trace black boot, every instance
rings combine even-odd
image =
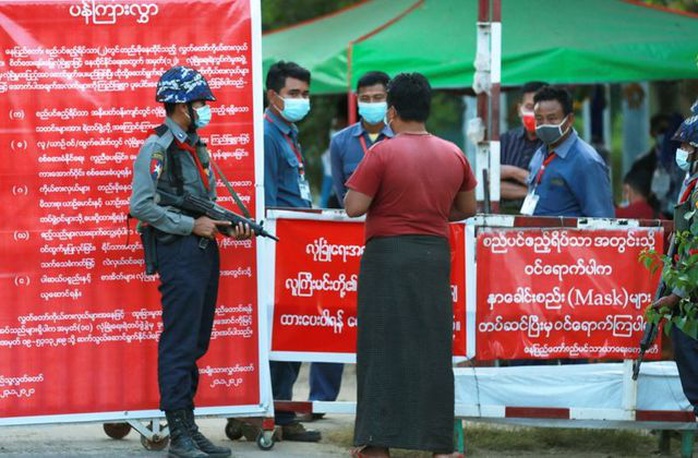
[[[199,449],[204,452],[210,457],[217,458],[226,458],[231,456],[231,449],[224,447],[220,447],[215,445],[199,431],[198,427],[195,422],[194,415],[192,410],[186,410],[187,422],[187,426],[191,437]]]
[[[165,412],[170,432],[170,443],[168,453],[168,458],[205,458],[209,456],[198,448],[192,438],[188,428],[187,419],[187,410],[168,411]]]

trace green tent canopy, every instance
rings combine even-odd
[[[312,94],[321,94],[347,92],[347,51],[351,42],[379,28],[393,20],[415,3],[415,0],[378,0],[364,2],[336,13],[276,31],[272,31],[263,35],[262,47],[264,76],[272,64],[280,60],[293,61],[309,69],[312,74]]]
[[[502,0],[502,86],[515,86],[531,80],[541,80],[556,84],[581,84],[698,78],[696,55],[698,51],[698,16],[653,8],[632,0]],[[466,88],[472,85],[476,44],[477,0],[370,0],[340,12],[263,36],[263,53],[264,71],[276,60],[292,60],[310,69],[313,76],[312,90],[314,94],[341,93],[354,86],[359,76],[366,71],[381,70],[390,74],[417,71],[426,75],[434,88]]]

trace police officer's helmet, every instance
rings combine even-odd
[[[698,113],[688,118],[681,124],[672,138],[672,140],[677,141],[683,143],[689,143],[694,146],[698,148]]]
[[[156,101],[164,103],[186,103],[198,100],[216,101],[204,77],[197,71],[191,68],[182,66],[175,66],[164,73],[158,82],[156,90]]]

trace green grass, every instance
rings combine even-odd
[[[467,457],[514,457],[518,456],[533,457],[541,456],[575,458],[648,457],[657,454],[658,439],[656,435],[644,430],[634,430],[543,428],[481,424],[467,422],[464,428],[464,434]],[[352,443],[352,429],[348,427],[326,433],[325,440],[350,449]],[[394,458],[425,458],[432,457],[430,453],[401,450],[393,450],[390,455]],[[680,439],[673,438],[671,444],[671,456],[680,456]]]
[[[465,428],[465,444],[471,450],[480,450],[504,452],[508,451],[551,452],[558,454],[565,452],[594,452],[619,456],[629,456],[650,454],[657,446],[657,438],[645,432],[626,430],[607,430],[515,427],[509,428],[485,426],[481,425],[472,425]]]

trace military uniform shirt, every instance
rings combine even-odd
[[[168,117],[164,122],[168,129],[163,136],[151,135],[141,148],[134,164],[130,213],[139,220],[149,224],[164,232],[181,235],[190,235],[194,227],[194,218],[183,214],[177,208],[158,205],[159,198],[157,190],[174,195],[178,194],[176,184],[172,182],[172,174],[167,159],[167,150],[175,140],[192,145],[197,145],[199,139],[197,134],[187,134],[178,124]],[[209,184],[208,190],[205,187],[194,160],[189,152],[177,149],[172,154],[180,154],[183,184],[183,192],[198,196],[205,196],[215,201],[215,178],[211,169],[209,154],[203,145],[198,145],[197,154],[207,176]]]

